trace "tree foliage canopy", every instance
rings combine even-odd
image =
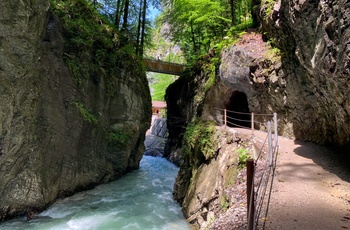
[[[252,5],[258,0],[83,0],[88,2],[111,22],[117,30],[121,32],[121,38],[124,38],[126,44],[133,43],[136,54],[143,57],[144,46],[151,43],[151,34],[152,30],[151,21],[147,16],[151,13],[149,9],[150,7],[162,9],[162,23],[166,23],[169,27],[168,34],[172,41],[179,45],[184,53],[187,62],[198,56],[208,52],[209,49],[216,46],[226,38],[233,34],[235,30],[252,22],[251,15]],[[62,2],[74,2],[77,0],[66,0]],[[52,1],[59,2],[59,0],[50,0]]]
[[[114,24],[116,30],[120,31],[122,35],[128,43],[132,42],[134,45],[135,51],[139,56],[143,56],[144,45],[150,42],[150,32],[152,29],[150,20],[147,16],[149,15],[149,7],[159,7],[159,0],[153,0],[149,1],[145,0],[86,0],[89,2],[103,15],[107,17],[110,22]]]
[[[252,6],[252,0],[163,0],[164,12],[163,22],[170,24],[169,36],[171,37],[173,41],[179,44],[185,53],[187,61],[196,56],[208,52],[209,49],[222,41],[226,36],[234,31],[238,28],[242,28],[242,25],[252,24],[251,14]]]

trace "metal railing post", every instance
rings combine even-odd
[[[278,143],[278,136],[277,121],[277,113],[274,113],[274,146],[277,147]]]
[[[224,121],[225,129],[227,126],[227,112],[225,108],[224,110]]]
[[[252,136],[254,136],[254,114],[252,111],[251,116],[251,126]]]
[[[268,136],[268,153],[269,161],[269,165],[272,166],[273,157],[272,156],[272,133],[271,128],[271,124],[270,120],[267,124]]]
[[[249,159],[246,161],[247,171],[247,218],[248,230],[253,230],[255,215],[254,195],[254,161],[253,159]]]

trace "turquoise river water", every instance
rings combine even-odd
[[[185,230],[190,228],[182,215],[180,206],[172,199],[172,190],[178,168],[164,158],[144,156],[140,165],[140,169],[127,174],[117,181],[102,185],[95,188],[58,201],[51,206],[45,211],[39,214],[38,218],[27,222],[24,217],[17,218],[0,224],[0,229],[23,229],[44,230],[48,229],[53,230],[101,230],[118,229],[133,230],[140,229],[145,230],[149,229],[156,230],[160,229],[167,230]]]

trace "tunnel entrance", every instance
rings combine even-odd
[[[225,106],[227,111],[227,125],[231,127],[251,127],[251,117],[249,109],[247,97],[245,93],[238,91],[234,91],[236,92],[233,92],[229,100],[226,104]]]

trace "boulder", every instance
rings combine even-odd
[[[167,138],[168,131],[167,126],[166,119],[164,118],[155,118],[151,127],[151,134],[162,138]]]

